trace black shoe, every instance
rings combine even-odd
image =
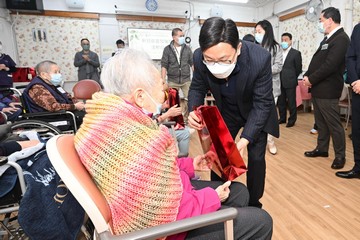
[[[345,158],[340,158],[336,157],[333,162],[331,166],[332,169],[340,169],[344,167],[346,161]]]
[[[322,152],[317,149],[316,149],[312,151],[307,151],[303,154],[307,157],[328,157],[328,152]]]
[[[360,172],[352,170],[348,171],[342,171],[336,172],[336,176],[338,177],[350,179],[353,178],[360,178]]]
[[[284,120],[278,120],[278,123],[281,124],[286,123],[286,121]]]
[[[288,123],[286,126],[287,128],[292,127],[296,124],[294,123]]]

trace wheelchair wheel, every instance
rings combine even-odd
[[[35,131],[42,137],[51,137],[62,133],[62,131],[56,127],[46,122],[41,121],[37,120],[23,120],[18,122],[14,122],[11,127],[13,133],[17,134],[22,132],[23,131],[31,131],[29,130]]]

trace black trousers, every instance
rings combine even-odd
[[[265,173],[266,167],[265,160],[265,156],[267,140],[267,133],[261,132],[258,137],[255,141],[247,146],[248,156],[247,187],[249,191],[250,195],[249,205],[252,206],[261,208],[262,206],[259,200],[263,195],[265,184]],[[223,111],[222,114],[224,120],[228,128],[233,139],[236,137],[240,130],[245,124],[240,118],[240,117],[229,111]],[[221,180],[215,173],[211,173],[211,180]]]
[[[322,99],[313,97],[312,99],[314,107],[315,122],[318,127],[317,149],[323,152],[328,152],[329,148],[330,137],[332,137],[333,147],[334,147],[335,157],[340,158],[345,158],[345,131],[340,119],[340,112],[338,104],[339,99]]]
[[[286,122],[287,114],[287,106],[289,110],[289,114],[288,123],[292,124],[296,122],[297,118],[296,99],[296,88],[285,88],[281,87],[281,94],[278,99],[278,105],[280,121],[285,122]]]
[[[272,227],[273,225],[271,216],[265,211],[261,209],[253,207],[248,207],[249,194],[247,188],[241,183],[233,182],[230,186],[230,194],[228,199],[222,203],[222,208],[232,207],[236,207],[238,211],[238,215],[234,220],[234,239],[242,239],[240,240],[249,239],[271,239],[272,235]],[[186,239],[201,240],[220,240],[224,239],[224,224],[221,223],[216,224],[193,230],[188,232]],[[210,187],[214,189],[224,183],[220,181],[195,181],[192,181],[193,187],[198,190],[206,187]]]
[[[352,140],[353,146],[354,158],[355,164],[353,170],[358,171],[360,171],[360,95],[353,92],[352,93]]]

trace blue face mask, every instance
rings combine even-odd
[[[264,34],[259,33],[255,33],[255,37],[256,43],[257,41],[260,45],[262,43],[264,36]]]
[[[181,45],[185,44],[185,37],[179,37],[178,42],[179,45]]]
[[[51,77],[50,82],[55,86],[60,86],[62,82],[62,75],[59,73],[55,74],[50,74]]]
[[[319,22],[318,25],[318,31],[322,34],[326,33],[325,32],[324,23],[323,22]]]
[[[290,45],[286,42],[281,42],[281,45],[282,49],[286,50],[289,46]]]
[[[162,106],[162,104],[155,101],[151,95],[147,92],[145,91],[148,96],[149,96],[151,100],[156,106],[156,112],[153,112],[153,114],[154,116],[159,115],[161,114]]]

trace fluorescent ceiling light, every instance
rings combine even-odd
[[[248,3],[249,0],[219,0],[225,2],[242,3]]]

